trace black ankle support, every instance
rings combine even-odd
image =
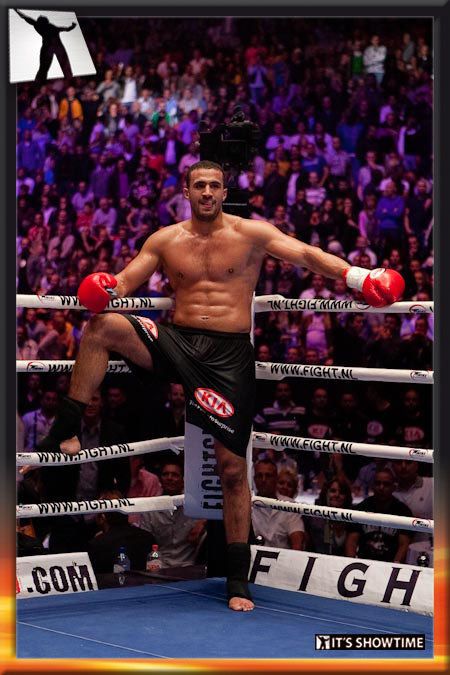
[[[47,450],[58,451],[61,442],[75,436],[81,436],[81,420],[86,404],[66,396],[62,400],[55,420],[46,437],[38,445],[38,450]]]
[[[228,545],[227,554],[227,591],[228,599],[235,597],[245,598],[251,600],[251,595],[248,588],[248,575],[251,557],[249,544],[245,543],[233,543]]]

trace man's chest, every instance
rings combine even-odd
[[[164,255],[164,267],[171,281],[180,284],[184,282],[193,283],[203,280],[217,282],[230,281],[234,279],[245,277],[252,273],[252,269],[257,266],[257,261],[252,248],[238,240],[230,237],[223,240],[205,239],[184,242],[170,248]]]

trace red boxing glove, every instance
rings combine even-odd
[[[103,272],[89,274],[81,283],[78,290],[78,299],[84,306],[94,313],[98,313],[104,310],[112,298],[117,297],[117,294],[111,290],[117,286],[117,280],[113,275]]]
[[[345,269],[343,275],[348,287],[356,289],[363,293],[364,298],[368,304],[374,307],[383,307],[391,304],[397,301],[403,295],[405,288],[405,282],[403,278],[399,273],[392,269],[380,268],[369,270],[359,267],[352,267]]]

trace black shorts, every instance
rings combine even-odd
[[[186,420],[208,432],[235,454],[245,458],[253,421],[255,389],[255,361],[253,347],[248,333],[231,333],[189,328],[176,325],[165,326],[157,324],[146,317],[124,314],[133,326],[152,356],[155,374],[167,381],[182,384],[186,395]],[[126,359],[133,372],[145,383],[151,382],[152,373]]]

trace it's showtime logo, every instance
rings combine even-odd
[[[195,398],[200,405],[207,411],[224,418],[231,417],[234,413],[234,407],[229,401],[212,389],[206,388],[197,388],[194,393]]]

